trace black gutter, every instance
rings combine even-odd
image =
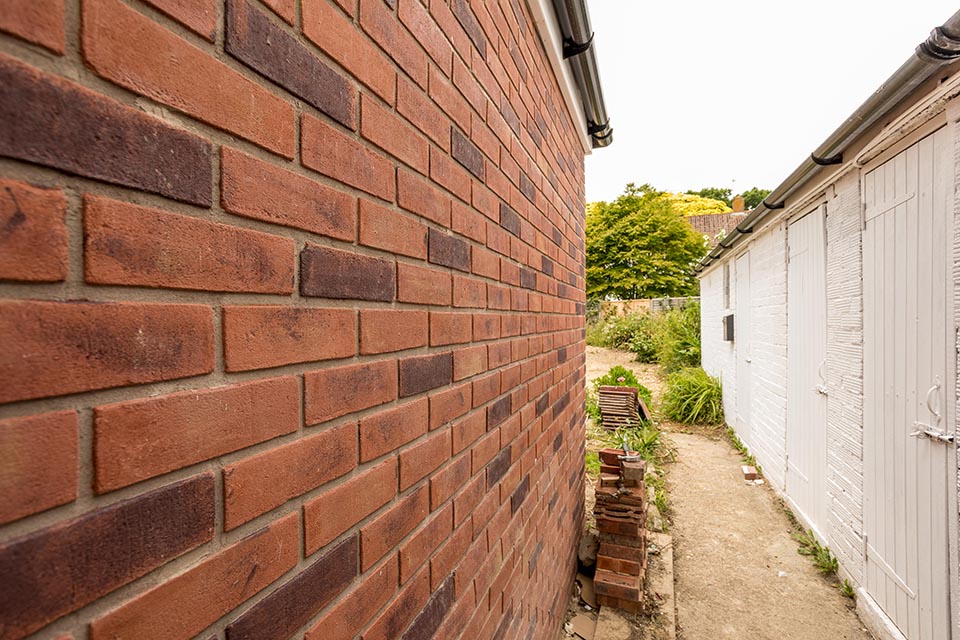
[[[960,58],[960,10],[942,25],[934,29],[929,37],[917,47],[913,55],[798,167],[756,208],[737,226],[734,232],[718,245],[720,251],[712,251],[698,263],[694,269],[699,272],[716,259],[742,234],[750,233],[770,212],[784,207],[786,200],[807,182],[822,166],[843,163],[843,152],[860,136],[884,117],[914,90],[932,77],[942,68]]]
[[[594,148],[606,147],[612,143],[613,138],[599,77],[597,60],[588,10],[584,0],[552,0],[563,40],[563,56],[569,63],[582,100],[589,134]]]

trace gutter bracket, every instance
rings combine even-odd
[[[583,43],[577,43],[571,38],[563,38],[563,58],[567,59],[583,53],[589,49],[592,45],[594,37],[594,33],[591,33],[590,37]]]
[[[786,206],[784,202],[776,203],[770,203],[763,201],[762,203],[765,208],[769,210],[775,210],[782,209]]]
[[[823,158],[824,157],[819,157],[813,153],[810,155],[812,161],[819,166],[827,166],[841,164],[843,161],[842,152],[834,155],[834,156]]]
[[[940,62],[946,62],[954,60],[960,57],[960,39],[956,35],[950,34],[941,27],[936,27],[928,38],[917,47],[917,54],[932,60]]]

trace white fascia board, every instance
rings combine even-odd
[[[578,126],[579,136],[585,155],[590,155],[592,151],[592,141],[587,132],[587,126],[578,88],[576,87],[570,67],[563,58],[562,49],[562,38],[551,0],[529,0],[528,5],[531,11],[537,31],[551,64],[569,111]]]

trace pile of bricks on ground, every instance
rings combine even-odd
[[[638,613],[643,603],[643,583],[647,564],[645,527],[647,504],[644,478],[646,463],[632,452],[626,457],[622,449],[607,449],[600,451],[601,473],[596,490],[596,503],[594,512],[600,539],[594,582],[599,604]]]

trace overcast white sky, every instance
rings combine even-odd
[[[732,188],[735,193],[754,186],[774,188],[900,66],[934,27],[943,23],[959,7],[943,0],[805,0],[796,3],[777,0],[666,0],[589,0],[602,84],[615,139],[609,148],[595,150],[586,160],[586,201],[615,199],[628,182],[649,183],[662,190],[680,191],[708,186]]]

